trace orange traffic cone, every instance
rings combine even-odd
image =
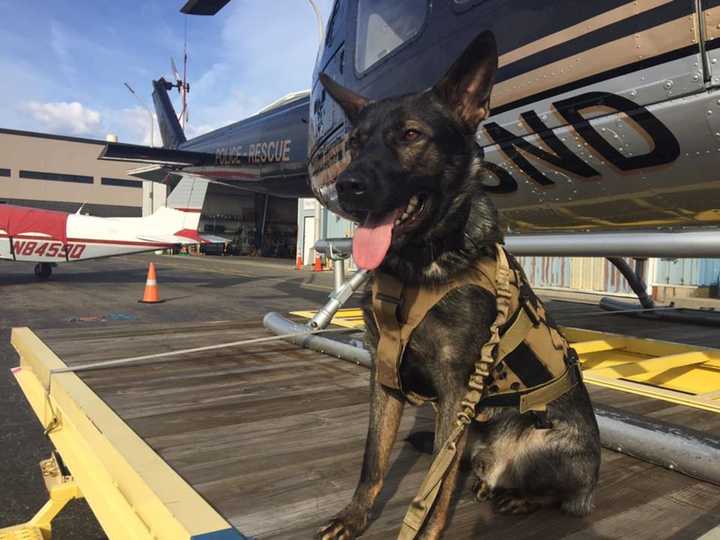
[[[322,267],[322,263],[321,258],[319,254],[316,254],[312,271],[315,272],[321,272],[323,268]]]
[[[303,261],[302,256],[298,255],[296,263],[296,270],[302,270],[303,266]]]
[[[138,302],[151,304],[163,302],[159,298],[155,265],[151,262],[149,265],[145,288],[143,298]]]

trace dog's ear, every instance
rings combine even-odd
[[[342,86],[322,72],[319,77],[321,83],[326,90],[330,95],[342,108],[352,123],[355,123],[361,111],[370,102],[365,97],[361,96]]]
[[[490,97],[498,61],[498,56],[496,43],[493,33],[489,31],[485,31],[475,38],[454,63],[440,82],[435,85],[434,90],[437,96],[453,109],[465,126],[474,133],[481,121],[489,115],[490,107]]]

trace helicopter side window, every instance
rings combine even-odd
[[[423,26],[427,11],[427,3],[416,0],[396,0],[392,2],[385,0],[358,0],[356,56],[355,60],[357,72],[362,73],[416,35]]]

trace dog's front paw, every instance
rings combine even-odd
[[[332,519],[330,523],[320,528],[316,534],[316,540],[353,540],[364,531],[367,525],[367,514],[349,510],[345,510]]]
[[[479,502],[482,502],[491,499],[491,488],[485,481],[480,479],[476,479],[473,485],[472,490],[476,500]]]
[[[536,511],[539,507],[537,502],[519,495],[510,490],[506,491],[501,490],[492,494],[492,503],[495,511],[500,514],[509,515],[519,515],[528,514]]]

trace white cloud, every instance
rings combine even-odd
[[[42,25],[32,25],[32,32],[16,24],[0,25],[0,49],[14,53],[0,56],[0,71],[6,84],[0,84],[0,127],[38,131],[103,139],[107,133],[117,134],[121,142],[151,144],[148,112],[135,104],[122,85],[122,80],[132,80],[151,108],[149,80],[168,72],[169,56],[174,56],[179,66],[182,62],[183,21],[188,20],[191,92],[189,97],[190,113],[186,134],[190,138],[245,118],[288,92],[309,88],[317,44],[317,33],[312,10],[305,0],[279,0],[275,2],[258,2],[254,0],[235,0],[215,18],[184,19],[164,2],[143,2],[141,8],[120,19],[108,19],[101,8],[87,11],[94,25],[88,25],[69,14],[47,18]],[[334,0],[317,0],[327,21]],[[161,144],[159,131],[155,122],[154,143]],[[179,112],[177,91],[171,96]],[[0,6],[11,2],[0,0]]]
[[[74,135],[95,135],[99,132],[102,125],[100,112],[83,106],[80,102],[49,102],[43,103],[35,101],[26,102],[24,107],[43,127],[51,132],[62,132]]]
[[[220,126],[216,126],[205,124],[195,125],[189,122],[185,125],[185,133],[187,140],[202,135],[211,131]]]
[[[191,63],[197,70],[191,70],[190,118],[215,128],[246,118],[287,93],[309,88],[318,44],[316,20],[311,8],[305,1],[289,0],[259,3],[252,0],[235,0],[217,16],[222,22],[219,34],[219,44],[212,52],[212,63],[199,67],[193,63],[192,40],[190,51]],[[320,7],[326,22],[332,6],[332,0],[320,0]]]
[[[71,48],[68,35],[56,21],[52,21],[50,24],[50,37],[49,42],[52,50],[60,64],[62,70],[67,74],[73,74]]]
[[[156,116],[152,113],[152,125],[150,115],[146,109],[137,106],[132,108],[126,108],[118,110],[107,110],[103,112],[103,126],[106,132],[116,134],[121,142],[136,144],[161,146],[162,144]]]

